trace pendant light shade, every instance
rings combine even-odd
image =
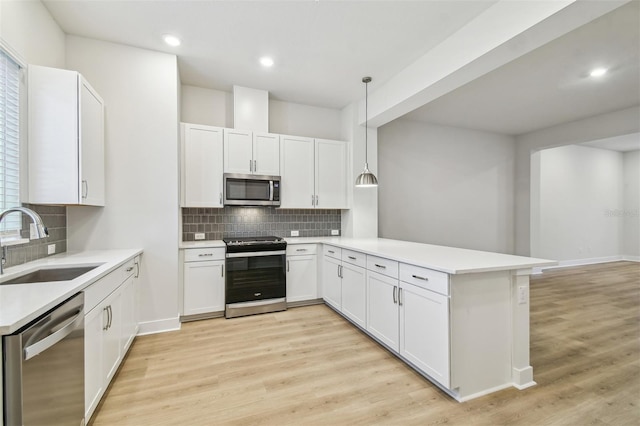
[[[363,77],[361,82],[365,83],[365,163],[363,172],[358,176],[355,183],[356,187],[374,187],[378,186],[378,181],[375,175],[369,170],[368,165],[368,83],[372,81],[372,77]]]

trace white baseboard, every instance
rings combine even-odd
[[[138,336],[144,335],[161,333],[166,332],[180,330],[181,324],[178,316],[174,318],[170,318],[152,321],[142,322],[139,325],[139,329]]]
[[[635,256],[623,255],[621,259],[625,261],[640,262],[640,256]]]

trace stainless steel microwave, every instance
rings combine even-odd
[[[239,206],[280,206],[280,176],[238,174],[224,173],[224,205]]]

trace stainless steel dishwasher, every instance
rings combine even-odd
[[[6,426],[55,425],[66,425],[77,426],[84,425],[84,293],[78,293],[13,334],[4,337],[3,351],[4,361],[4,420]]]

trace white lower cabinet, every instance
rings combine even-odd
[[[404,282],[400,282],[398,298],[400,320],[399,324],[400,336],[400,355],[448,389],[450,385],[450,355],[449,297]]]
[[[341,269],[342,284],[341,287],[342,313],[350,319],[356,324],[364,328],[366,327],[366,270],[358,266],[343,262]]]
[[[342,280],[340,274],[341,264],[342,264],[341,260],[331,257],[325,255],[323,258],[322,277],[323,283],[323,297],[326,303],[327,303],[341,312],[342,306]]]
[[[185,249],[184,254],[183,297],[183,316],[214,313],[224,311],[225,307],[225,248],[209,248],[207,249]]]
[[[317,265],[316,244],[301,244],[299,245],[288,245],[286,251],[286,297],[287,303],[297,303],[314,300],[318,298],[317,278]]]
[[[85,316],[85,419],[87,424],[110,382],[113,378],[138,330],[137,311],[138,300],[137,291],[137,279],[139,268],[139,257],[136,257],[90,286],[85,291],[85,307],[88,311]]]
[[[397,300],[399,283],[397,279],[374,272],[368,270],[367,275],[367,324],[366,328],[369,333],[385,345],[394,351],[398,353],[400,348],[399,337],[400,337],[398,303]]]

